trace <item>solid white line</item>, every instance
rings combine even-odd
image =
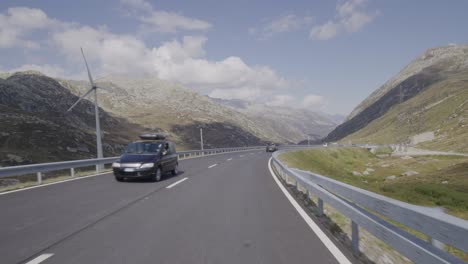
[[[207,168],[212,168],[218,165],[216,164],[214,164],[210,166]]]
[[[232,159],[233,158],[229,158],[228,160],[227,158],[227,161],[231,161]]]
[[[187,177],[184,178],[166,187],[168,189],[170,189],[178,184],[183,182],[184,181],[188,179]]]
[[[49,258],[55,254],[43,254],[30,261],[25,264],[38,264]]]
[[[3,195],[17,192],[24,191],[32,189],[44,187],[48,186],[62,183],[67,182],[84,179],[92,177],[100,176],[106,174],[112,173],[112,171],[107,172],[98,174],[97,174],[86,176],[82,176],[80,177],[76,176],[70,179],[60,181],[44,184],[28,187],[15,190],[8,191],[2,192],[1,191],[0,196]]]
[[[300,215],[312,230],[332,254],[340,264],[352,264],[346,257],[336,246],[324,232],[317,225],[309,216],[297,202],[289,193],[286,189],[277,178],[274,173],[271,166],[272,158],[270,158],[268,164],[271,175],[277,184],[284,194]]]

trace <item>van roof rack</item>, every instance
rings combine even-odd
[[[140,139],[145,140],[162,140],[166,139],[166,136],[164,134],[154,133],[145,133],[140,135],[139,134]]]

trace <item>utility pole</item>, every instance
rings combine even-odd
[[[204,150],[203,143],[203,132],[201,127],[200,130],[200,138],[201,150]]]

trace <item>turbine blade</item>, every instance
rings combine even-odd
[[[76,101],[67,111],[68,112],[72,110],[80,101],[95,89],[94,87],[89,90]]]
[[[84,61],[85,61],[86,69],[87,69],[88,77],[92,87],[95,87],[95,85],[93,81],[89,67],[87,63],[87,61],[84,54],[83,50],[81,47],[81,51]]]

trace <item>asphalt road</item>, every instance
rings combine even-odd
[[[180,161],[180,174],[175,177],[167,176],[162,182],[116,182],[111,174],[93,177],[4,195],[0,195],[0,263],[80,263],[286,263],[337,263],[335,258],[309,227],[286,198],[270,174],[267,163],[271,155],[262,151],[232,153]]]

